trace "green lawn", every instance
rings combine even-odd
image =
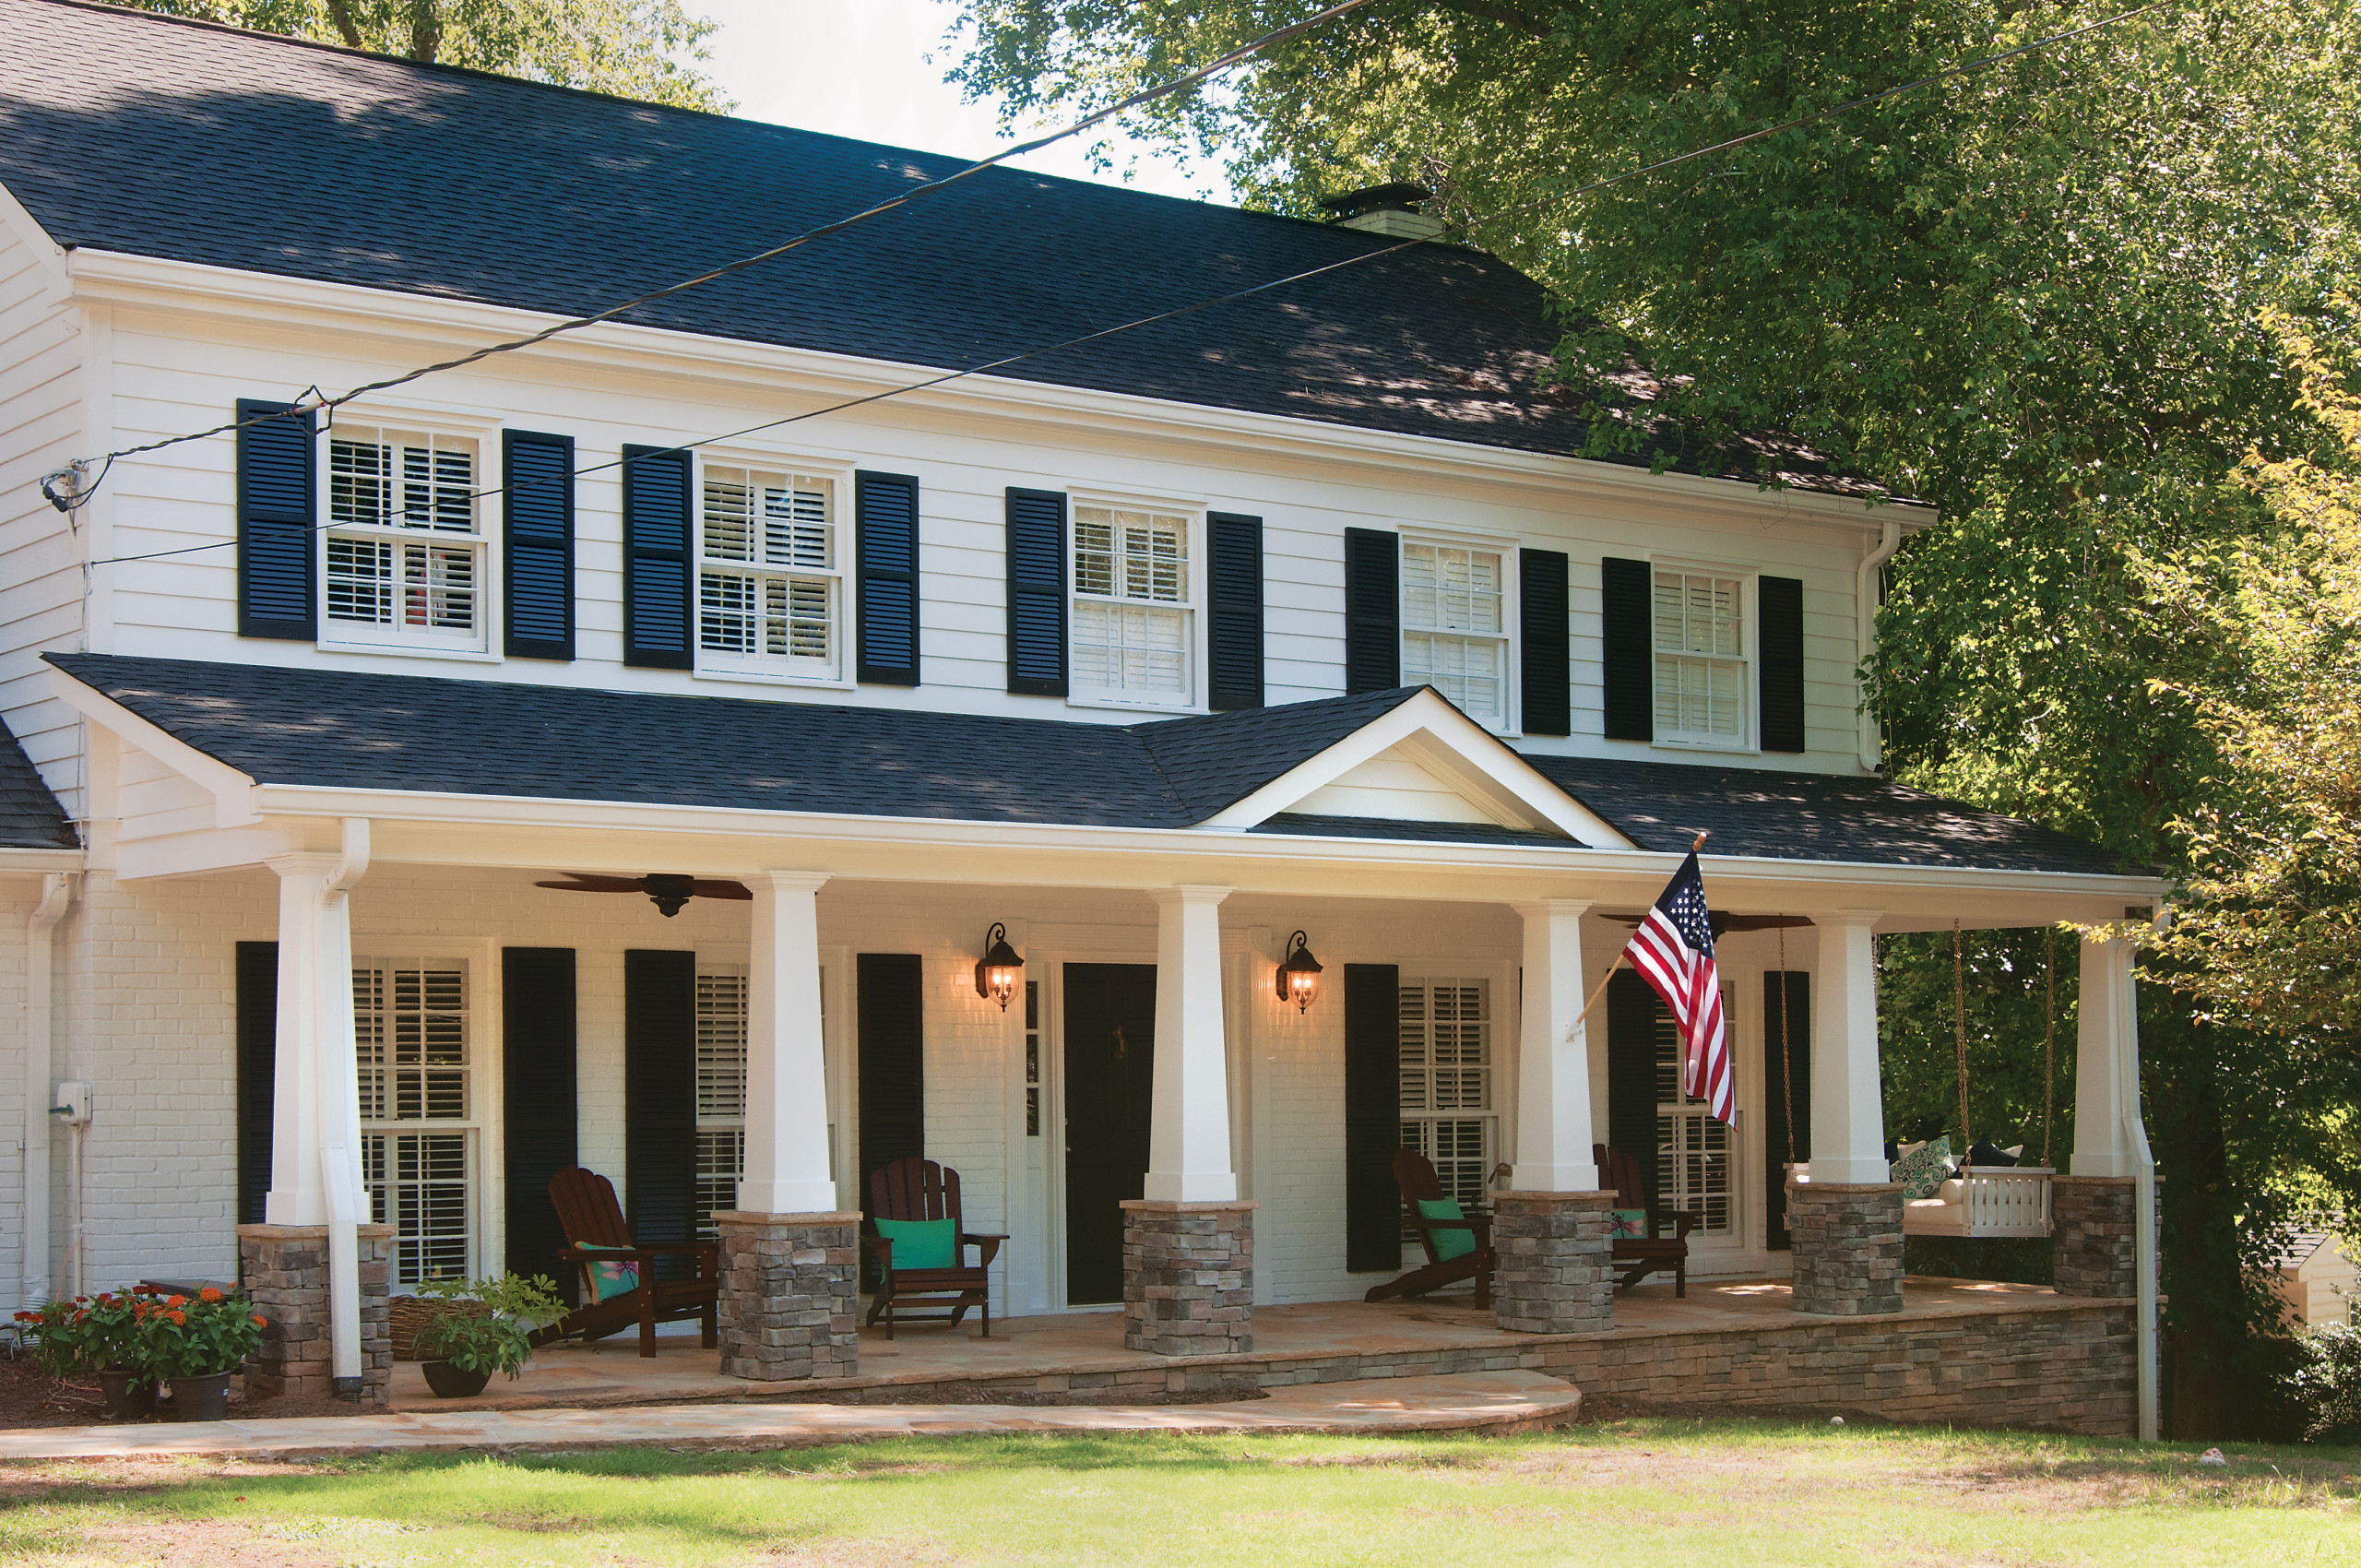
[[[748,1455],[623,1450],[585,1455],[391,1459],[306,1465],[83,1464],[0,1467],[0,1561],[72,1563],[461,1565],[1045,1563],[1055,1564],[1604,1563],[2013,1565],[2361,1564],[2355,1453],[2242,1448],[2228,1469],[2198,1467],[2193,1449],[2018,1435],[1743,1421],[1633,1420],[1515,1439],[1067,1438],[913,1440]]]

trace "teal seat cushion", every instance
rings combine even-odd
[[[957,1266],[959,1251],[955,1220],[947,1218],[934,1220],[895,1220],[880,1218],[874,1222],[879,1235],[892,1243],[891,1265],[897,1269],[939,1269]]]
[[[1450,1261],[1472,1253],[1477,1246],[1472,1229],[1436,1229],[1429,1231],[1438,1261]],[[1432,1219],[1460,1219],[1465,1217],[1456,1199],[1445,1198],[1438,1200],[1416,1200],[1415,1207],[1421,1218]]]
[[[640,1282],[638,1261],[593,1261],[589,1266],[589,1276],[595,1302],[602,1302],[637,1289]],[[578,1250],[587,1253],[629,1252],[630,1248],[600,1246],[587,1243],[577,1243]]]

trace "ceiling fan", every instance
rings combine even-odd
[[[590,873],[568,873],[569,881],[537,881],[535,886],[587,893],[646,894],[666,918],[674,916],[693,897],[751,901],[752,895],[748,888],[735,881],[697,878],[683,874],[655,873],[635,878]]]
[[[1738,915],[1720,910],[1708,910],[1708,917],[1712,931],[1716,937],[1734,932],[1739,932],[1783,928],[1809,927],[1814,923],[1807,917],[1793,915]],[[1643,918],[1643,912],[1603,911],[1606,917],[1636,928]]]

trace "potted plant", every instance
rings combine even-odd
[[[437,1280],[421,1283],[419,1293],[459,1306],[419,1328],[416,1344],[423,1360],[421,1370],[432,1390],[441,1397],[467,1397],[481,1394],[495,1371],[515,1380],[530,1356],[532,1333],[542,1324],[563,1317],[568,1309],[547,1277],[509,1276],[480,1280]]]
[[[153,1303],[139,1320],[148,1346],[148,1364],[171,1383],[175,1419],[185,1422],[226,1419],[229,1379],[260,1346],[266,1321],[244,1297],[208,1286],[193,1297],[175,1294]]]
[[[46,1372],[61,1379],[88,1372],[98,1378],[107,1417],[121,1420],[145,1419],[154,1414],[155,1373],[148,1352],[147,1319],[160,1308],[141,1292],[104,1292],[94,1298],[53,1299],[39,1309],[15,1313],[20,1331],[33,1340],[37,1361]]]

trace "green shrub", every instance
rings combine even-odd
[[[2304,1416],[2304,1438],[2308,1442],[2339,1444],[2361,1444],[2361,1332],[2348,1326],[2331,1324],[2303,1336],[2298,1342],[2303,1355],[2289,1381]]]

